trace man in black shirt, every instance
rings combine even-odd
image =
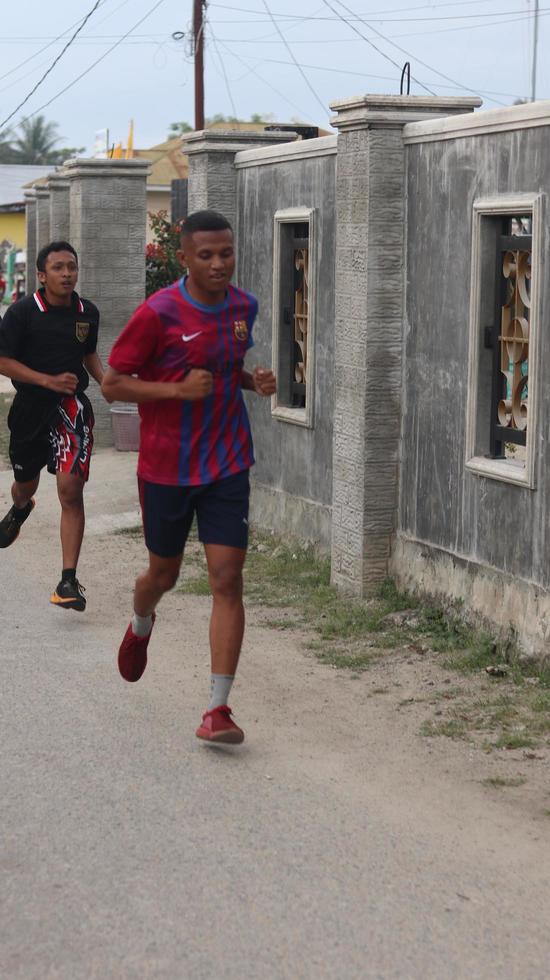
[[[78,274],[78,258],[69,242],[52,242],[40,250],[37,259],[38,276],[41,286],[35,293],[13,304],[0,323],[0,373],[12,379],[16,393],[8,418],[10,433],[10,457],[14,472],[12,491],[13,505],[0,523],[0,549],[11,545],[34,507],[34,494],[38,488],[41,469],[45,466],[56,476],[61,512],[62,577],[51,598],[51,602],[63,608],[84,610],[86,603],[83,588],[75,576],[84,530],[83,488],[89,474],[94,418],[91,405],[84,392],[89,382],[88,371],[100,385],[103,377],[103,367],[96,351],[99,313],[92,303],[79,297],[75,290]]]

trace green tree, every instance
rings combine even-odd
[[[12,163],[14,160],[14,151],[11,144],[12,135],[10,130],[3,130],[0,134],[0,163],[3,164]]]
[[[18,134],[11,140],[15,161],[19,163],[32,164],[47,164],[52,162],[51,155],[55,146],[60,140],[57,124],[52,122],[47,123],[44,116],[38,116],[31,119],[23,120],[18,127]]]
[[[83,155],[85,152],[86,147],[69,147],[51,151],[48,155],[47,163],[57,166],[62,165],[67,160],[73,157],[77,157]]]
[[[240,119],[235,116],[227,116],[221,113],[217,113],[212,116],[205,118],[205,125],[207,128],[214,125],[225,123],[231,124],[240,123],[244,123],[248,120]],[[171,123],[169,129],[168,138],[174,138],[193,131],[193,127],[185,121]],[[253,113],[249,121],[254,124],[265,124],[274,120],[273,113]]]
[[[193,127],[189,123],[185,121],[181,121],[179,122],[173,122],[170,124],[168,136],[170,138],[174,138],[189,132],[193,132]]]

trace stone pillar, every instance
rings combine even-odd
[[[89,159],[73,159],[64,164],[64,173],[70,184],[70,225],[71,243],[79,255],[79,292],[98,306],[101,315],[98,351],[105,364],[114,341],[136,308],[145,297],[146,193],[146,179],[149,172],[149,162],[141,159],[121,160]],[[101,397],[96,397],[92,383],[91,390],[96,418],[96,440],[99,445],[112,444],[110,408]]]
[[[337,114],[331,123],[339,130],[336,193],[336,260],[333,476],[332,537],[332,580],[341,590],[364,597],[386,577],[392,538],[396,525],[401,413],[403,315],[404,311],[405,155],[402,132],[405,123],[471,111],[482,102],[475,98],[454,98],[367,95],[331,104]]]
[[[50,241],[70,241],[70,186],[68,177],[61,171],[54,174],[48,178],[48,188],[50,196]]]
[[[34,293],[36,286],[36,257],[37,253],[36,240],[36,198],[34,189],[25,190],[26,233],[26,295]]]
[[[37,252],[51,240],[50,229],[50,194],[47,185],[40,185],[35,186],[36,204],[36,240]]]
[[[292,133],[272,132],[247,132],[207,130],[190,133],[182,138],[182,148],[189,160],[188,187],[188,213],[205,209],[221,211],[234,228],[236,219],[236,195],[237,181],[234,163],[235,153],[260,146],[275,145],[294,141],[295,137]]]

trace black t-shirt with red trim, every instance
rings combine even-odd
[[[50,306],[45,299],[44,290],[40,289],[33,294],[11,305],[0,322],[0,357],[12,358],[38,372],[55,375],[70,371],[78,377],[77,393],[85,391],[90,381],[83,364],[83,357],[96,351],[100,313],[94,304],[73,292],[70,306]],[[17,392],[10,418],[10,429],[17,427],[18,431],[29,436],[47,424],[63,396],[40,386],[13,381]]]

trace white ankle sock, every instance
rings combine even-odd
[[[144,617],[138,616],[134,611],[131,621],[131,628],[135,636],[142,638],[147,636],[151,632],[152,626],[152,613]]]
[[[208,711],[218,706],[227,704],[229,696],[234,679],[234,675],[211,674],[211,696]]]

